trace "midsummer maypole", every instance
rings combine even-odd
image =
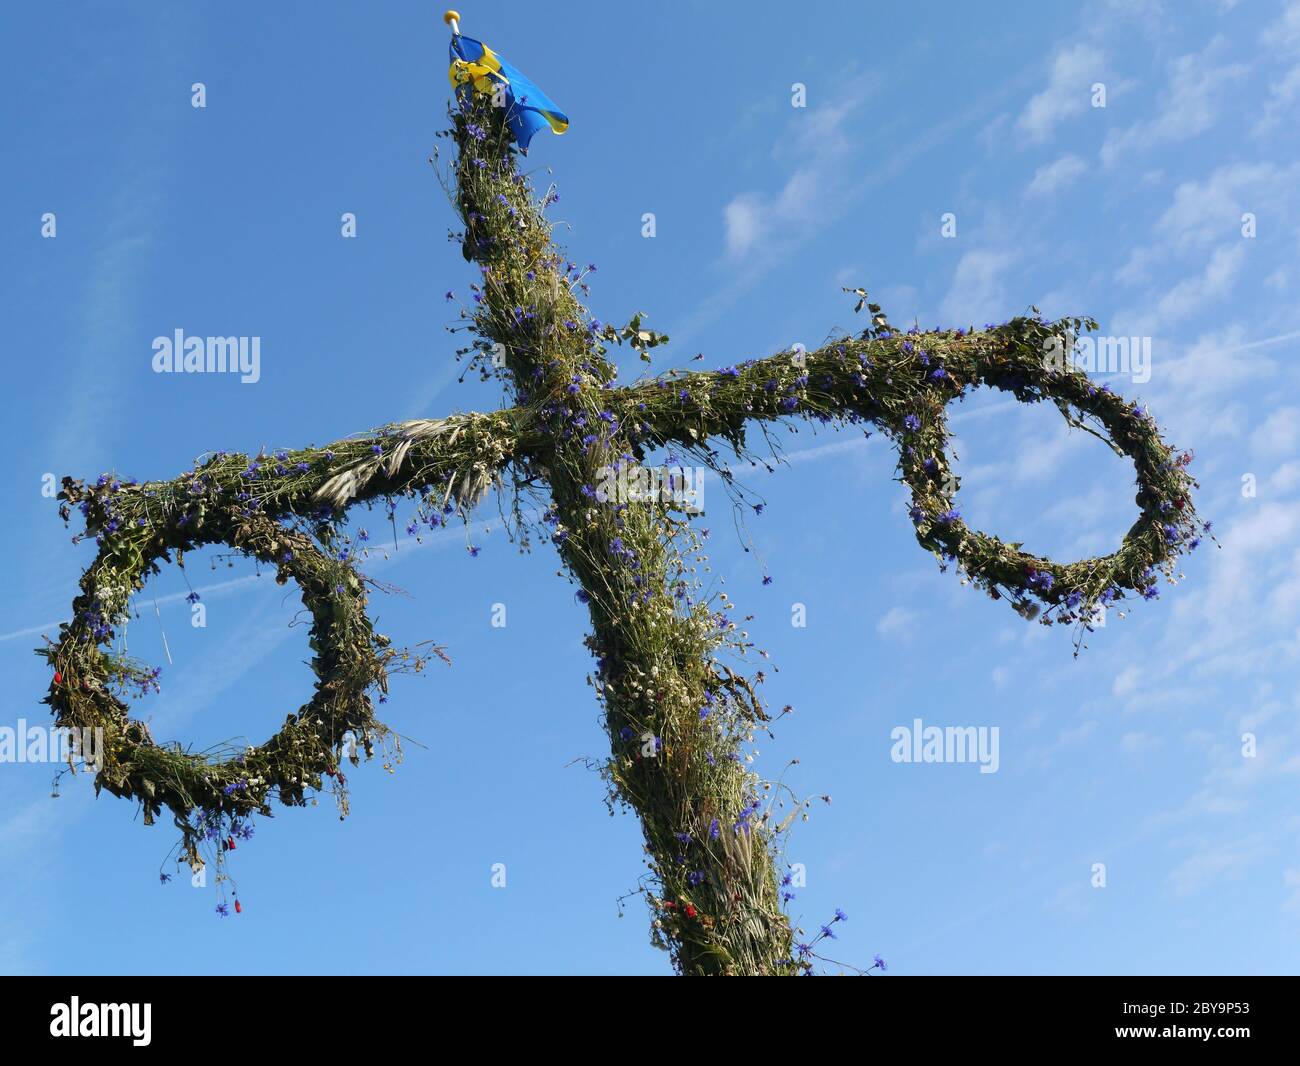
[[[792,926],[782,864],[782,833],[807,804],[751,771],[749,743],[768,726],[759,670],[748,677],[732,667],[754,651],[732,599],[700,588],[704,533],[680,494],[602,492],[665,451],[689,457],[737,493],[723,448],[749,460],[748,431],[797,422],[875,428],[898,449],[897,476],[911,494],[910,518],[919,544],[972,586],[1042,624],[1069,626],[1081,641],[1100,613],[1132,594],[1149,600],[1206,529],[1192,506],[1191,456],[1168,446],[1147,410],[1099,387],[1064,356],[1091,319],[1022,317],[980,329],[895,330],[862,290],[854,290],[871,323],[812,352],[784,352],[711,371],[679,372],[619,385],[610,348],[625,344],[642,357],[668,338],[643,328],[639,314],[621,328],[598,322],[580,302],[590,270],[565,259],[544,214],[553,196],[538,197],[516,162],[539,131],[565,132],[569,118],[533,82],[488,46],[461,33],[458,13],[447,11],[455,168],[449,188],[463,225],[462,249],[480,272],[459,324],[476,338],[462,353],[483,375],[499,377],[513,401],[505,409],[398,423],[330,444],[252,455],[210,452],[173,480],[140,483],[108,472],[89,483],[66,477],[59,497],[65,522],[76,507],[98,549],[58,637],[39,650],[53,671],[47,699],[59,728],[103,732],[93,765],[95,788],[138,803],[147,826],[167,811],[181,834],[179,857],[196,872],[215,859],[221,893],[226,859],[273,802],[300,807],[327,793],[348,813],[346,763],[379,754],[389,767],[399,754],[395,736],[374,716],[391,672],[421,668],[427,654],[397,649],[368,619],[364,550],[343,525],[349,507],[377,500],[412,508],[411,535],[469,513],[493,485],[508,479],[516,497],[516,535],[530,536],[518,498],[544,494],[543,530],[590,613],[591,682],[601,705],[611,754],[596,765],[615,805],[634,811],[643,833],[646,867],[639,884],[650,910],[652,939],[684,974],[795,974],[809,971],[829,930],[805,939]],[[280,583],[295,582],[310,618],[315,692],[264,745],[201,752],[156,741],[126,701],[158,687],[158,670],[129,657],[124,640],[134,596],[161,567],[202,546],[224,544],[264,564]],[[1113,554],[1062,564],[965,525],[956,503],[960,484],[947,453],[947,406],[983,384],[1028,403],[1051,402],[1070,423],[1100,437],[1135,464],[1139,516]]]

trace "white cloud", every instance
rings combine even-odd
[[[1156,323],[1148,329],[1140,331],[1141,336],[1157,332],[1156,325],[1163,328],[1178,324],[1203,307],[1227,299],[1245,260],[1246,246],[1241,242],[1216,248],[1202,271],[1178,281],[1156,304]]]
[[[1159,146],[1188,140],[1210,129],[1219,118],[1228,86],[1246,75],[1248,68],[1244,63],[1224,63],[1216,66],[1217,59],[1230,48],[1222,35],[1215,37],[1202,51],[1178,57],[1170,66],[1170,80],[1162,96],[1157,113],[1151,118],[1109,135],[1101,150],[1102,164],[1110,167]]]
[[[1083,160],[1073,154],[1068,154],[1053,162],[1038,169],[1026,190],[1026,195],[1033,197],[1049,197],[1059,192],[1072,183],[1086,171],[1087,167]]]
[[[1140,306],[1119,311],[1112,317],[1109,330],[1118,336],[1158,337],[1191,319],[1199,312],[1220,309],[1220,305],[1230,296],[1247,258],[1247,241],[1237,241],[1215,247],[1197,273],[1185,276],[1167,287],[1152,286]],[[1147,261],[1156,257],[1148,250]],[[1220,375],[1211,368],[1212,378]],[[1238,361],[1231,361],[1228,366],[1235,366]]]
[[[1096,732],[1097,724],[1095,720],[1089,719],[1080,722],[1076,725],[1066,726],[1050,744],[1026,750],[1025,757],[1026,765],[1042,769],[1052,764],[1056,756],[1065,751],[1083,744],[1089,740]]]
[[[1162,739],[1149,733],[1140,731],[1131,731],[1123,734],[1120,740],[1120,748],[1123,753],[1130,756],[1137,756],[1157,749],[1163,745]]]
[[[1267,492],[1280,496],[1293,492],[1300,487],[1300,460],[1291,460],[1282,464],[1271,474],[1266,483]]]
[[[1238,163],[1218,168],[1203,182],[1190,181],[1182,183],[1175,189],[1173,201],[1157,223],[1157,233],[1176,249],[1205,245],[1228,234],[1240,236],[1243,215],[1248,212],[1258,215],[1271,212],[1284,204],[1288,194],[1293,194],[1300,172],[1298,167],[1279,167],[1270,163]]]
[[[1252,131],[1257,136],[1265,136],[1277,128],[1300,99],[1300,0],[1292,0],[1278,20],[1268,26],[1261,36],[1264,47],[1291,60],[1291,64],[1270,86],[1270,94]]]
[[[1144,673],[1135,665],[1128,665],[1116,677],[1112,686],[1112,690],[1115,696],[1121,699],[1133,695],[1138,689]]]
[[[755,193],[747,193],[736,197],[724,207],[724,219],[727,253],[734,257],[744,256],[757,241],[762,232],[761,216],[763,208],[761,198]]]
[[[1092,45],[1081,43],[1057,52],[1048,85],[1042,92],[1032,97],[1017,121],[1017,126],[1031,141],[1040,142],[1046,140],[1060,123],[1085,111],[1090,102],[1091,86],[1103,77],[1105,59],[1101,52]]]
[[[1170,881],[1178,895],[1186,895],[1216,880],[1239,877],[1242,871],[1256,856],[1253,851],[1236,848],[1207,848],[1191,855],[1177,866],[1170,874]]]
[[[977,321],[981,323],[995,317],[998,308],[1003,306],[1001,276],[1015,260],[1011,252],[995,250],[974,250],[963,254],[956,267],[952,284],[941,305],[941,314],[945,323],[954,326],[964,326]]]
[[[722,208],[726,249],[732,260],[752,255],[759,248],[773,256],[791,240],[799,236],[812,221],[825,221],[838,215],[857,191],[845,164],[855,145],[844,127],[859,114],[870,87],[861,79],[849,84],[833,104],[800,110],[793,121],[791,136],[778,144],[777,154],[797,161],[779,191],[773,195],[750,190],[737,194]]]
[[[1270,96],[1252,130],[1255,135],[1264,136],[1275,130],[1282,122],[1284,116],[1293,109],[1297,101],[1300,101],[1300,63],[1289,68],[1283,77],[1270,86]]]
[[[1273,411],[1255,431],[1251,438],[1252,447],[1258,452],[1269,455],[1300,452],[1300,408],[1293,406],[1284,406]]]
[[[1227,238],[1242,241],[1242,216],[1249,211],[1266,230],[1276,228],[1278,219],[1289,219],[1300,210],[1300,164],[1280,166],[1270,163],[1239,163],[1219,167],[1202,181],[1190,180],[1177,185],[1170,205],[1153,226],[1151,238],[1136,246],[1116,275],[1118,280],[1132,285],[1149,281],[1154,267],[1170,260],[1184,261],[1189,253],[1202,253]]]
[[[916,612],[901,606],[892,607],[877,623],[876,630],[880,637],[906,640],[915,634],[918,624],[918,617]]]
[[[1291,891],[1284,904],[1284,909],[1291,910],[1300,910],[1300,866],[1283,869],[1283,885]]]

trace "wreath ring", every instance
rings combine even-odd
[[[1191,453],[1176,454],[1161,439],[1155,421],[1142,406],[1128,402],[1104,385],[1099,387],[1078,368],[1042,357],[1043,343],[1055,335],[1046,329],[1034,344],[1022,333],[1018,343],[965,347],[959,342],[941,346],[939,358],[926,365],[915,411],[902,416],[892,413],[882,422],[899,447],[899,471],[913,498],[910,513],[921,545],[961,567],[971,582],[997,599],[1006,596],[1021,613],[1032,618],[1043,612],[1043,622],[1077,622],[1091,629],[1107,606],[1130,592],[1154,598],[1158,569],[1172,577],[1173,561],[1182,550],[1195,549],[1202,527],[1196,521],[1189,497],[1196,484],[1187,471]],[[947,406],[978,384],[1011,393],[1021,402],[1051,401],[1071,425],[1092,433],[1135,464],[1139,516],[1114,554],[1062,564],[1021,550],[1021,546],[966,526],[952,500],[961,481],[953,472],[948,450]]]
[[[338,765],[351,734],[351,761],[358,762],[357,743],[369,754],[388,730],[374,716],[371,692],[386,692],[390,661],[407,653],[393,651],[387,638],[374,632],[366,613],[365,583],[345,551],[327,556],[307,533],[284,526],[266,514],[241,504],[224,508],[203,508],[197,521],[188,509],[161,521],[129,513],[128,493],[114,496],[114,517],[100,526],[98,556],[84,573],[72,620],[61,625],[59,642],[47,653],[56,673],[46,701],[53,707],[58,727],[101,730],[95,788],[141,802],[145,824],[151,824],[166,806],[183,832],[183,853],[194,865],[201,836],[222,815],[234,820],[256,812],[270,815],[269,800],[275,794],[284,805],[303,806],[307,789],[319,790],[326,775],[346,784]],[[296,582],[311,620],[310,641],[315,694],[266,743],[237,752],[204,753],[154,741],[145,723],[131,718],[123,696],[132,685],[146,691],[159,673],[110,651],[118,629],[127,619],[130,596],[175,553],[179,563],[188,549],[223,543],[274,568],[277,583]],[[112,481],[92,489],[66,478],[64,498],[104,510],[116,486]]]

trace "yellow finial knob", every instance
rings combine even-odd
[[[459,12],[453,10],[449,10],[444,13],[444,23],[450,25],[454,22],[458,22],[460,17]]]

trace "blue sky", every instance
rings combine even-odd
[[[843,907],[839,958],[865,964],[879,951],[894,973],[1294,972],[1300,953],[1300,208],[1300,2],[1181,3],[955,4],[481,4],[462,9],[462,26],[528,72],[571,116],[566,136],[539,135],[528,163],[561,190],[559,235],[576,259],[597,263],[592,313],[619,323],[639,309],[673,339],[654,364],[717,367],[860,327],[840,286],[866,286],[899,324],[978,325],[1025,311],[1096,316],[1105,335],[1151,337],[1150,380],[1098,375],[1151,408],[1175,444],[1196,449],[1201,509],[1220,537],[1188,560],[1185,581],[1098,632],[1077,660],[1067,633],[1032,625],[943,573],[916,546],[887,445],[847,432],[781,434],[791,465],[747,478],[768,506],[747,524],[773,584],[737,536],[720,488],[709,499],[712,565],[776,664],[767,698],[796,708],[755,762],[802,793],[834,796],[793,832],[786,857],[808,871],[792,913],[813,928]],[[454,217],[426,160],[445,119],[447,33],[429,4],[7,5],[0,76],[6,107],[0,229],[4,252],[6,581],[1,724],[42,720],[47,669],[31,650],[65,615],[90,549],[70,544],[42,475],[174,477],[203,451],[319,444],[387,422],[499,405],[497,387],[458,383],[445,290],[465,291],[472,274],[446,235]],[[587,675],[584,615],[548,546],[522,556],[504,538],[489,501],[475,520],[476,559],[460,533],[375,554],[368,569],[403,592],[373,602],[382,629],[402,643],[439,640],[455,662],[395,683],[385,720],[419,742],[392,776],[373,763],[352,774],[354,812],[284,810],[235,855],[242,916],[217,919],[213,891],[157,882],[174,832],[140,827],[130,806],[71,779],[50,799],[50,766],[0,765],[0,970],[26,973],[667,972],[639,900],[617,909],[643,867],[636,823],[606,814],[601,783],[578,762],[605,747]],[[207,745],[236,735],[263,740],[311,689],[293,595],[210,551],[186,568],[208,607],[207,628],[193,629],[174,569],[141,595],[130,651],[163,666],[163,691],[137,706],[159,736]],[[977,394],[953,418],[967,521],[1061,560],[1111,551],[1134,518],[1130,470],[1054,414]],[[261,337],[261,381],[153,374],[151,340],[174,331]],[[889,732],[919,717],[929,724],[999,727],[1000,769],[893,763]],[[356,213],[357,238],[340,236],[342,213]],[[492,863],[506,864],[507,887],[490,886]],[[206,84],[207,107],[191,107],[192,83]]]

